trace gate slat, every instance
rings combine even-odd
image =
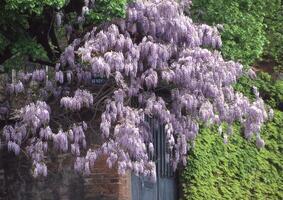
[[[150,157],[156,164],[156,171],[157,179],[156,183],[152,183],[147,177],[137,177],[134,175],[132,175],[132,200],[177,200],[176,190],[176,186],[173,171],[171,166],[169,162],[167,164],[166,160],[167,146],[165,129],[164,125],[159,123],[158,119],[147,116],[145,118],[149,125],[152,138],[151,137],[154,147],[154,153]]]

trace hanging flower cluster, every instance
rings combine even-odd
[[[18,83],[12,83],[7,85],[7,91],[11,94],[18,94],[23,92],[24,90],[24,86],[22,82],[20,81],[16,82]]]
[[[3,134],[5,138],[6,143],[7,141],[8,150],[11,151],[15,153],[15,155],[19,155],[20,151],[20,147],[22,140],[26,135],[26,130],[25,126],[21,126],[21,127],[16,126],[16,128],[10,125],[6,126],[5,126],[3,130]]]
[[[60,102],[62,106],[73,111],[77,111],[82,110],[80,109],[84,107],[89,108],[93,103],[93,98],[92,94],[91,94],[87,91],[86,90],[82,90],[78,89],[79,90],[76,90],[74,97],[63,97]]]
[[[41,69],[39,70],[35,70],[32,74],[32,80],[40,82],[45,80],[46,76],[46,74],[45,70]],[[26,74],[26,77],[30,75],[28,74]]]
[[[53,133],[49,125],[49,107],[43,102],[37,102],[36,104],[32,104],[28,105],[21,110],[19,114],[21,119],[15,126],[8,125],[4,127],[3,132],[4,137],[6,142],[7,142],[8,150],[14,152],[17,156],[20,152],[22,143],[27,141],[26,152],[31,158],[33,162],[33,177],[42,176],[40,175],[47,176],[47,167],[44,161],[47,153],[48,153],[48,145],[50,145],[49,141],[53,141],[53,148],[61,152],[66,153],[70,147],[73,154],[79,157],[81,148],[86,148],[85,131],[87,130],[87,126],[85,122],[78,123],[73,125],[69,130],[64,132],[61,128],[58,133]],[[32,132],[28,134],[29,129]]]
[[[90,108],[94,103],[93,90],[98,89],[91,84],[94,77],[104,77],[112,81],[115,91],[107,99],[101,115],[100,130],[101,135],[105,142],[98,149],[88,149],[86,156],[82,155],[81,149],[86,147],[86,140],[84,132],[88,126],[84,123],[80,124],[76,123],[67,131],[60,130],[55,135],[48,126],[50,110],[46,103],[40,102],[29,105],[21,110],[20,114],[21,123],[32,130],[34,134],[39,133],[29,147],[31,156],[35,161],[36,175],[45,175],[45,168],[42,162],[42,153],[47,151],[45,141],[53,140],[55,148],[63,152],[70,151],[76,158],[74,166],[76,170],[89,174],[97,158],[102,155],[107,155],[107,163],[109,167],[117,166],[119,173],[124,174],[127,170],[131,170],[138,175],[150,176],[152,180],[156,179],[155,163],[150,155],[154,153],[154,146],[153,135],[146,117],[152,117],[165,127],[167,152],[166,156],[168,161],[172,163],[173,169],[177,168],[179,163],[186,164],[186,156],[198,133],[200,124],[215,124],[220,126],[219,131],[222,135],[222,123],[228,124],[227,132],[223,133],[225,144],[232,133],[231,125],[235,122],[241,122],[244,128],[246,138],[250,138],[256,133],[256,145],[260,148],[264,147],[264,142],[259,133],[262,124],[268,117],[262,100],[255,89],[256,100],[252,103],[240,93],[234,91],[232,86],[243,73],[243,68],[241,64],[231,61],[225,61],[217,50],[222,46],[220,35],[216,27],[200,24],[196,24],[188,17],[183,14],[183,8],[190,3],[186,1],[178,2],[171,0],[156,0],[154,1],[139,1],[129,4],[126,18],[118,21],[99,30],[95,28],[81,39],[74,40],[65,50],[60,57],[60,62],[56,65],[53,91],[60,88],[61,92],[53,93],[56,98],[61,97],[60,102],[61,106],[74,112],[78,112],[83,108]],[[10,143],[10,150],[19,153],[16,145],[20,145],[15,137],[15,127],[6,126],[5,131],[5,136]],[[60,85],[75,89],[74,97],[63,96],[65,88]],[[38,71],[34,79],[39,82],[43,79]],[[137,105],[129,104],[130,100],[137,99]],[[247,73],[253,77],[255,73],[251,71]],[[88,13],[85,6],[82,13]],[[86,6],[91,2],[85,1]],[[206,47],[212,48],[211,52]]]

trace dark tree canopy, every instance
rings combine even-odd
[[[88,13],[84,13],[84,17],[82,17],[84,10],[85,0],[44,0],[40,1],[34,0],[27,1],[13,0],[5,0],[0,2],[0,65],[4,65],[7,71],[12,68],[18,68],[31,63],[54,66],[60,55],[67,44],[75,38],[80,36],[88,27],[116,17],[124,17],[127,0],[119,0],[115,1],[107,0],[99,0],[87,2],[90,9]],[[69,37],[64,38],[64,34]],[[82,25],[82,20],[85,21]]]

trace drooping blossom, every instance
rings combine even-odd
[[[61,105],[67,109],[69,109],[73,111],[78,111],[82,108],[85,107],[89,108],[93,103],[93,98],[92,94],[91,94],[87,91],[86,90],[82,90],[78,89],[75,93],[74,97],[63,97],[60,102]]]

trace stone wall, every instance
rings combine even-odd
[[[118,175],[116,168],[110,169],[107,166],[104,158],[98,160],[90,176],[84,177],[74,172],[69,158],[63,158],[61,157],[59,162],[55,161],[50,170],[59,170],[54,172],[49,171],[48,177],[44,178],[34,179],[31,175],[30,162],[23,156],[15,157],[7,152],[1,156],[0,173],[0,200],[131,200],[131,179],[129,174],[124,176]],[[61,164],[62,169],[57,168]]]
[[[2,152],[1,161],[2,165],[0,171],[2,174],[0,181],[1,183],[0,196],[0,200],[67,200],[79,200],[84,194],[84,181],[82,177],[72,171],[71,166],[64,166],[64,169],[57,172],[54,172],[50,170],[48,172],[48,177],[44,178],[40,178],[36,179],[31,176],[31,162],[22,155],[18,157],[13,156],[13,154],[6,152]]]

